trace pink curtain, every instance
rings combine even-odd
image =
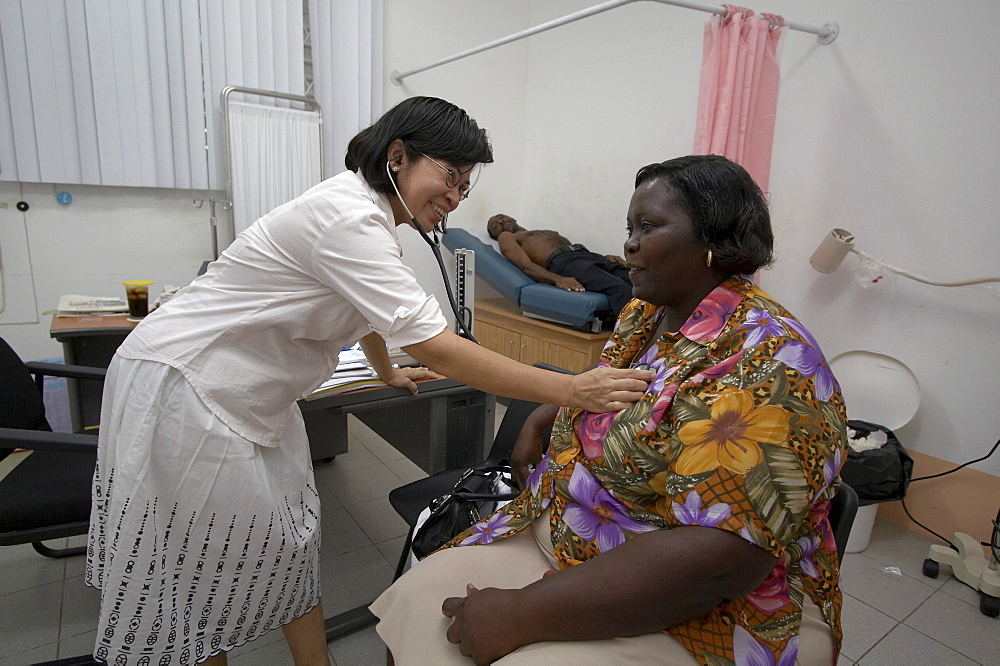
[[[719,154],[741,164],[755,180],[764,193],[768,192],[770,166],[780,74],[779,63],[782,39],[787,30],[781,17],[769,14],[755,17],[752,10],[724,4],[728,11],[724,16],[715,15],[706,23],[694,149],[695,154]]]

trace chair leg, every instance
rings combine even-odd
[[[394,582],[400,578],[405,569],[410,556],[414,528],[411,526],[406,538],[397,566],[393,579]]]
[[[363,604],[354,608],[334,616],[325,619],[325,630],[327,643],[342,636],[376,623],[378,619],[368,610],[368,604]]]
[[[33,542],[32,545],[35,551],[44,556],[52,558],[59,558],[84,554],[87,550],[85,546],[74,547],[62,549],[50,549],[41,542]]]

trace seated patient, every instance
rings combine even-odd
[[[568,291],[591,291],[604,294],[608,297],[612,310],[616,315],[632,297],[632,284],[622,258],[614,255],[601,255],[587,250],[583,245],[572,244],[564,237],[552,230],[527,230],[520,226],[514,218],[503,214],[496,214],[489,219],[487,229],[491,238],[497,240],[502,254],[528,276],[538,281],[554,285]]]
[[[412,568],[371,605],[380,622],[377,629],[398,664],[619,664],[834,664],[841,641],[839,563],[828,515],[846,448],[846,414],[840,390],[812,334],[760,288],[742,278],[771,262],[773,238],[765,198],[744,169],[721,156],[686,156],[640,169],[627,215],[626,265],[631,268],[635,299],[624,308],[600,364],[653,369],[658,376],[643,399],[622,412],[603,414],[562,408],[554,424],[546,453],[530,428],[519,439],[514,459],[539,461],[520,496]],[[543,407],[528,421],[537,427],[556,410]]]

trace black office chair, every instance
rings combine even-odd
[[[410,556],[413,535],[420,513],[429,506],[430,502],[452,490],[466,468],[458,468],[440,472],[429,477],[412,482],[391,491],[388,497],[390,504],[410,527],[399,559],[393,580],[398,579],[404,571]],[[509,403],[488,455],[484,462],[497,462],[509,458],[514,445],[526,419],[541,403],[514,399]],[[539,361],[533,366],[556,372],[571,374],[568,370]]]
[[[390,492],[388,498],[392,507],[408,525],[409,530],[397,566],[393,580],[398,579],[404,571],[411,552],[412,540],[420,513],[429,506],[431,501],[452,490],[466,468],[457,468],[440,472],[397,488]],[[522,400],[512,400],[508,406],[486,461],[495,463],[509,458],[518,435],[526,419],[541,403]]]
[[[32,452],[17,463],[0,481],[0,546],[31,543],[36,551],[48,557],[62,557],[85,553],[85,547],[52,549],[44,545],[43,541],[87,534],[91,505],[91,482],[96,461],[97,435],[88,434],[54,433],[46,419],[42,393],[43,377],[52,376],[103,381],[106,369],[35,362],[24,363],[13,349],[0,337],[0,467],[10,467],[21,454],[15,454],[15,449],[28,449]]]
[[[855,490],[845,482],[842,482],[835,497],[831,501],[830,511],[828,516],[837,546],[839,561],[843,562],[845,551],[853,524],[859,507],[859,499]]]
[[[402,575],[410,556],[413,534],[420,513],[435,499],[452,489],[466,468],[458,468],[443,471],[397,488],[389,493],[390,504],[410,527],[394,574],[393,582]],[[526,418],[540,403],[513,399],[508,406],[486,460],[497,461],[508,457]],[[376,619],[366,604],[325,619],[327,641],[333,640],[341,636],[374,623]],[[558,372],[568,373],[568,371],[543,363],[536,363],[535,366]]]

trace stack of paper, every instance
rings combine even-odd
[[[127,302],[122,298],[107,296],[91,296],[71,294],[61,296],[57,310],[57,316],[76,316],[88,314],[119,314],[128,312]]]
[[[342,393],[358,389],[386,385],[377,375],[370,365],[359,346],[355,346],[341,351],[337,368],[333,376],[304,399],[312,400],[329,395]]]
[[[339,377],[339,373],[323,384],[312,393],[305,397],[305,401],[314,400],[325,396],[343,393],[359,389],[373,387],[388,386],[372,372],[368,377],[359,376]]]

